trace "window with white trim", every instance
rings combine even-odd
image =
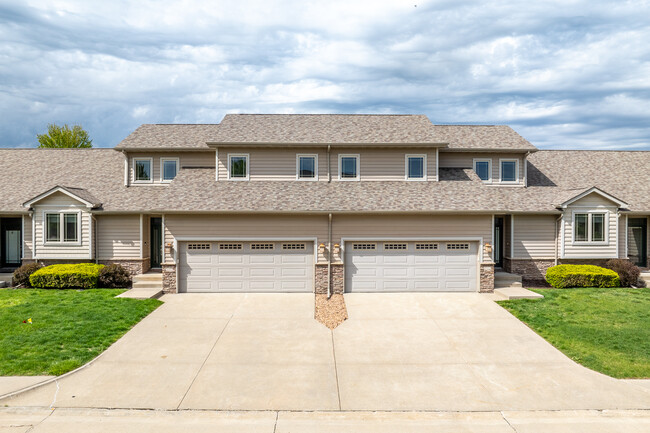
[[[516,159],[500,159],[500,181],[503,183],[514,183],[518,182],[518,167],[519,161]]]
[[[482,181],[486,182],[490,182],[492,179],[492,163],[491,159],[474,159],[474,170],[477,175]]]
[[[606,213],[602,212],[593,212],[589,213],[574,213],[574,242],[606,242]]]
[[[318,160],[317,155],[302,155],[298,154],[297,157],[297,179],[302,180],[317,180],[318,174],[317,162]]]
[[[161,182],[171,182],[176,176],[178,172],[179,158],[161,158]]]
[[[45,242],[52,242],[78,243],[80,234],[79,231],[79,213],[45,213]]]
[[[406,155],[406,168],[405,166],[406,176],[407,180],[426,180],[426,155]]]
[[[339,180],[360,180],[360,159],[359,155],[349,155],[339,154]]]
[[[153,165],[153,158],[133,158],[133,167],[134,183],[149,183],[153,182],[153,175],[152,171]]]
[[[249,180],[249,156],[246,154],[228,154],[228,178],[232,180]]]

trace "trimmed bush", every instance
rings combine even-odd
[[[104,265],[88,263],[80,264],[63,264],[53,265],[42,268],[35,272],[30,277],[30,282],[33,287],[48,289],[66,289],[70,288],[83,289],[97,288],[98,284],[99,274]]]
[[[127,288],[131,283],[131,277],[129,273],[125,268],[118,264],[110,264],[101,269],[99,276],[98,287],[105,288]]]
[[[614,271],[618,274],[620,279],[621,287],[626,287],[637,286],[640,275],[640,269],[635,265],[631,261],[622,259],[613,259],[606,262],[605,267]]]
[[[620,279],[617,273],[612,270],[592,265],[558,265],[548,269],[546,275],[546,281],[555,288],[590,287],[596,287],[603,288],[620,286]]]
[[[28,263],[21,266],[14,271],[12,279],[12,285],[16,287],[32,287],[29,279],[32,274],[43,267],[41,264],[34,262],[32,263]]]

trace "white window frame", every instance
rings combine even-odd
[[[572,245],[609,245],[609,216],[610,212],[605,210],[578,210],[572,212]],[[604,241],[593,241],[593,215],[595,214],[604,215]],[[587,214],[587,241],[580,241],[576,240],[576,216],[586,214]]]
[[[153,158],[151,157],[134,157],[132,160],[132,164],[133,176],[132,176],[134,184],[148,184],[154,182],[154,172],[153,174],[154,169]],[[150,171],[151,171],[149,180],[136,180],[136,163],[139,161],[148,161],[150,165]]]
[[[318,168],[318,154],[296,154],[296,180],[303,181],[316,181],[319,179]],[[314,178],[302,177],[300,175],[300,157],[314,157]]]
[[[486,180],[481,179],[482,182],[486,183],[490,183],[493,181],[492,172],[492,159],[490,158],[474,158],[473,161],[473,168],[478,177],[478,174],[476,166],[478,162],[487,162],[488,164],[488,179]]]
[[[405,179],[408,181],[427,181],[428,178],[427,173],[427,154],[405,154]],[[419,178],[415,178],[409,177],[409,158],[423,158],[423,177]]]
[[[519,159],[515,158],[500,158],[499,161],[499,182],[505,184],[516,184],[520,182],[519,169]],[[515,180],[513,181],[506,181],[502,180],[502,163],[505,162],[515,162]]]
[[[42,234],[43,245],[53,245],[78,246],[82,245],[82,212],[79,210],[69,210],[61,209],[63,210],[51,211],[43,211],[42,216],[43,231]],[[65,241],[65,222],[64,215],[66,214],[73,214],[77,216],[77,241]],[[47,215],[59,215],[59,241],[47,241]]]
[[[338,181],[360,181],[360,154],[338,154]],[[344,178],[340,175],[342,175],[342,157],[356,157],[356,178]]]
[[[228,180],[239,181],[246,181],[250,180],[250,154],[242,153],[235,153],[231,154],[229,153],[227,157],[228,164],[227,170]],[[246,177],[231,177],[231,161],[233,157],[246,157]]]
[[[178,174],[180,166],[180,163],[179,158],[167,157],[162,157],[164,158],[160,158],[160,182],[163,183],[169,183],[174,179],[164,179],[164,163],[170,161],[172,161],[176,163],[176,173],[174,177],[175,178]]]

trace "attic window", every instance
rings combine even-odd
[[[179,162],[178,158],[161,158],[161,182],[171,182],[176,176],[178,172],[178,168]]]
[[[229,179],[234,180],[249,180],[249,158],[247,154],[228,154],[228,171]]]
[[[133,162],[134,178],[134,182],[139,183],[148,183],[152,182],[152,158],[134,158]]]
[[[474,159],[474,170],[477,175],[482,181],[487,182],[491,181],[491,159]]]

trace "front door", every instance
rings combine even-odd
[[[628,221],[628,256],[630,260],[638,266],[643,267],[647,267],[647,218],[630,218]]]
[[[2,267],[7,267],[11,268],[20,266],[21,262],[21,218],[3,218],[1,221],[0,235],[2,263]]]
[[[500,268],[503,266],[503,256],[504,222],[504,217],[494,217],[494,237],[493,254],[495,265],[495,267]]]
[[[151,238],[150,244],[151,246],[150,256],[152,268],[160,268],[162,263],[162,219],[158,217],[152,217],[150,222],[151,230],[150,234]]]

